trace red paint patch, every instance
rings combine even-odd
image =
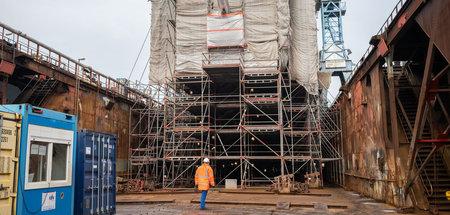
[[[378,54],[381,56],[385,56],[388,51],[388,48],[386,43],[383,39],[381,40],[380,41],[377,46]]]
[[[429,85],[429,87],[428,91],[433,90],[437,90],[439,87],[439,80],[432,80]],[[428,102],[432,102],[436,99],[437,93],[428,93],[427,97],[426,98]]]
[[[397,27],[400,28],[402,28],[405,24],[407,20],[407,14],[408,16],[407,12],[406,12],[402,14],[397,23]]]
[[[74,87],[70,87],[69,85],[68,89],[69,87],[69,93],[70,95],[75,96],[75,88]],[[85,96],[85,92],[84,91],[80,89],[78,93],[80,95]]]
[[[369,116],[372,123],[375,123],[374,113],[372,109],[371,108],[367,109],[369,110]]]
[[[9,75],[12,75],[14,73],[15,67],[16,65],[12,63],[10,63],[4,60],[2,60],[0,64],[0,72],[5,73]]]
[[[362,114],[362,110],[363,110],[361,106],[362,100],[362,85],[360,80],[356,85],[355,89],[353,90],[352,101],[353,99],[352,104],[353,109],[354,111],[355,109],[357,118],[359,118]]]
[[[362,99],[361,101],[362,95],[362,85],[360,80],[356,85],[355,90],[354,88],[352,97],[353,101],[353,105],[355,108],[361,105]]]
[[[70,85],[68,88],[70,93],[74,93],[75,92],[75,88],[74,87],[70,87]]]

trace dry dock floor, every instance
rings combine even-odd
[[[311,190],[311,193],[320,195],[292,195],[264,194],[264,190],[247,190],[244,192],[254,192],[257,194],[237,193],[224,193],[217,190],[213,190],[208,193],[206,206],[208,210],[199,210],[200,193],[184,192],[169,194],[170,193],[129,194],[117,196],[117,214],[130,215],[159,215],[172,214],[195,215],[227,215],[260,214],[264,215],[275,214],[398,214],[393,206],[370,199],[350,191],[346,191],[340,188],[327,188],[325,189],[317,189]],[[277,208],[277,204],[281,205],[286,203],[290,203],[289,209],[285,209]],[[429,214],[424,211],[415,214]],[[314,208],[315,203],[319,208]],[[328,209],[322,207],[328,205]]]

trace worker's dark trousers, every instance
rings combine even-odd
[[[201,207],[200,208],[204,209],[205,207],[205,202],[208,191],[207,190],[203,190],[202,192],[201,201]]]

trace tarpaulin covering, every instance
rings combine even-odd
[[[316,0],[290,0],[291,30],[291,49],[290,66],[292,79],[295,80],[306,89],[309,94],[318,95],[318,70],[319,64],[318,55],[317,30],[315,12]]]
[[[171,36],[174,41],[174,29],[170,27],[167,27],[168,20],[170,19],[170,11],[174,11],[174,5],[170,4],[169,1],[163,0],[152,0],[151,43],[150,69],[149,78],[149,84],[162,84],[165,82],[166,78],[170,80],[173,75],[174,69],[174,65],[173,63],[175,58],[174,51],[174,47],[170,44]]]
[[[230,14],[242,12],[243,6],[243,0],[228,0],[229,10],[229,12]],[[219,9],[218,1],[216,0],[209,0],[209,4],[210,4],[209,8],[210,8],[209,14],[219,14],[222,12],[220,8]]]
[[[202,66],[203,53],[207,53],[207,38],[206,34],[207,28],[208,1],[204,0],[177,0],[176,3],[177,6],[176,11],[176,64],[175,73],[203,73]]]
[[[239,13],[230,14],[222,15],[216,15],[212,14],[207,16],[207,44],[208,48],[226,47],[239,46],[244,46],[244,32],[243,13],[241,12]]]
[[[289,59],[289,49],[290,43],[289,39],[290,31],[290,17],[289,4],[289,0],[277,0],[277,12],[278,20],[277,24],[278,30],[278,43],[279,51],[280,65],[280,69],[281,71],[286,70]]]
[[[248,50],[253,56],[255,60],[273,60],[278,59],[278,46],[277,15],[277,0],[245,0],[243,9],[244,13],[245,39],[248,46]]]
[[[319,70],[318,75],[319,88],[327,90],[330,86],[331,82],[332,72],[320,72]]]
[[[203,73],[202,64],[209,61],[227,63],[238,62],[239,59],[244,59],[245,70],[270,70],[279,69],[283,70],[290,64],[291,78],[306,88],[309,93],[317,95],[319,86],[317,73],[319,68],[316,19],[316,0],[228,0],[231,16],[207,16],[209,15],[222,15],[216,0],[176,0],[176,32],[171,32],[167,30],[168,17],[175,11],[175,7],[170,8],[171,1],[159,0],[152,0],[152,49],[150,83],[162,83],[165,77],[172,77],[171,71],[177,73]],[[242,45],[247,48],[242,52],[216,52],[217,50],[208,50],[208,46],[235,46]],[[176,35],[171,44],[170,35]],[[169,47],[176,47],[176,52]],[[176,53],[176,58],[169,53]],[[328,77],[322,82],[327,82]]]
[[[212,50],[207,54],[208,58],[208,64],[238,64],[240,63],[241,55],[242,52],[236,49],[225,49],[221,50]]]

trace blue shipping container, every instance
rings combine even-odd
[[[79,215],[96,214],[102,215],[105,214],[115,214],[116,210],[116,145],[117,139],[115,135],[111,135],[99,133],[87,130],[80,130],[78,133],[78,142],[76,176],[75,214]]]
[[[77,120],[75,116],[28,105],[25,104],[21,105],[0,105],[0,111],[21,114],[22,118],[20,140],[19,167],[17,197],[17,215],[34,214],[73,214],[74,208],[74,200],[75,154],[77,150],[76,143]]]

